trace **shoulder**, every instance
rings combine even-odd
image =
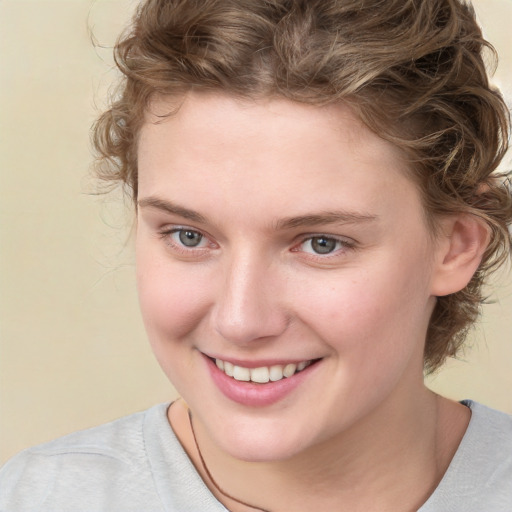
[[[465,435],[458,450],[461,460],[470,461],[480,465],[479,473],[482,478],[487,470],[495,479],[499,474],[497,463],[501,462],[500,466],[505,473],[509,481],[512,482],[512,416],[472,401],[462,402],[472,410],[472,416]],[[512,490],[512,483],[509,488]]]
[[[472,419],[470,425],[470,427],[477,430],[484,429],[488,429],[493,433],[507,440],[511,440],[512,430],[512,415],[496,410],[479,403],[469,400],[461,402],[472,410]]]
[[[463,455],[466,454],[468,462],[472,453],[471,461],[477,466],[480,479],[487,479],[488,483],[492,481],[496,482],[503,478],[512,501],[512,416],[471,401],[463,402],[472,409],[472,417],[465,436],[459,448]]]
[[[100,510],[99,501],[115,496],[131,495],[135,484],[138,488],[136,495],[140,497],[140,487],[145,486],[145,490],[152,489],[152,481],[147,456],[144,430],[147,423],[158,423],[157,419],[165,416],[166,403],[146,411],[134,414],[95,428],[79,431],[47,443],[25,450],[10,460],[0,471],[0,511],[8,511],[40,510],[39,503],[43,510],[75,510],[79,509]],[[155,429],[156,425],[149,427]]]
[[[471,409],[472,415],[467,430],[447,471],[435,492],[420,511],[426,512],[442,510],[447,512],[465,510],[485,510],[489,512],[509,512],[512,508],[512,416],[467,399],[462,403]]]
[[[100,460],[104,459],[115,461],[122,465],[131,465],[140,453],[143,446],[142,439],[142,427],[149,410],[124,417],[106,424],[80,431],[75,432],[54,440],[28,449],[13,458],[2,470],[1,474],[3,477],[7,470],[15,466],[24,466],[30,461],[37,463],[44,463],[46,467],[53,466],[63,456],[82,459]]]

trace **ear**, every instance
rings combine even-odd
[[[467,285],[478,268],[490,239],[489,229],[484,221],[473,215],[465,214],[460,214],[442,219],[440,233],[437,237],[431,292],[433,296],[444,296],[460,291]]]

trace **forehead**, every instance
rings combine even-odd
[[[331,138],[342,138],[356,149],[365,145],[365,154],[377,152],[393,159],[404,168],[401,151],[369,130],[356,115],[347,103],[342,102],[320,106],[301,103],[278,97],[267,97],[255,100],[239,98],[225,93],[191,92],[179,98],[154,97],[145,113],[144,123],[141,132],[139,148],[149,137],[156,141],[160,138],[167,137],[167,143],[172,143],[171,137],[175,137],[175,150],[178,149],[178,140],[186,137],[190,143],[196,142],[196,149],[217,145],[222,139],[229,139],[234,147],[241,140],[247,144],[264,143],[270,152],[275,146],[281,147],[285,135],[303,143],[309,141],[303,148],[317,147],[322,144],[328,131]],[[165,129],[159,129],[161,125],[168,125]]]
[[[408,170],[399,149],[370,131],[345,104],[313,106],[276,98],[251,101],[238,99],[225,94],[195,93],[186,95],[180,103],[161,98],[154,101],[148,110],[139,141],[139,196],[167,196],[175,201],[193,203],[196,209],[213,209],[234,215],[259,207],[259,214],[292,215],[297,210],[337,209],[366,210],[371,207],[377,216],[394,205],[385,199],[405,191],[417,202],[416,187],[408,176]]]

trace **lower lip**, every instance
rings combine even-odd
[[[293,376],[274,382],[270,381],[265,384],[261,384],[243,381],[238,381],[228,376],[216,366],[216,364],[209,358],[205,356],[204,357],[213,380],[220,391],[229,399],[243,405],[253,407],[262,407],[271,405],[285,398],[299,386],[314,372],[318,365],[319,360],[310,365],[303,370],[294,374]]]

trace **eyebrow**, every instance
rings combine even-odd
[[[285,218],[278,221],[275,226],[276,230],[297,228],[298,227],[308,227],[317,225],[336,224],[349,224],[364,223],[376,220],[378,216],[371,214],[341,210],[337,210],[335,211],[328,211]]]
[[[207,223],[207,218],[195,211],[181,206],[166,200],[151,196],[150,197],[144,198],[137,201],[138,206],[142,208],[145,207],[151,207],[162,210],[168,213],[180,216],[191,221],[202,223]]]
[[[365,213],[342,210],[336,210],[334,211],[325,211],[317,213],[287,217],[276,221],[273,227],[276,231],[310,226],[332,224],[350,224],[371,222],[377,219],[376,215]],[[159,209],[171,214],[177,215],[189,220],[203,224],[208,223],[207,217],[193,210],[184,207],[172,202],[156,197],[151,196],[146,198],[141,199],[137,202],[139,207],[151,207]]]

